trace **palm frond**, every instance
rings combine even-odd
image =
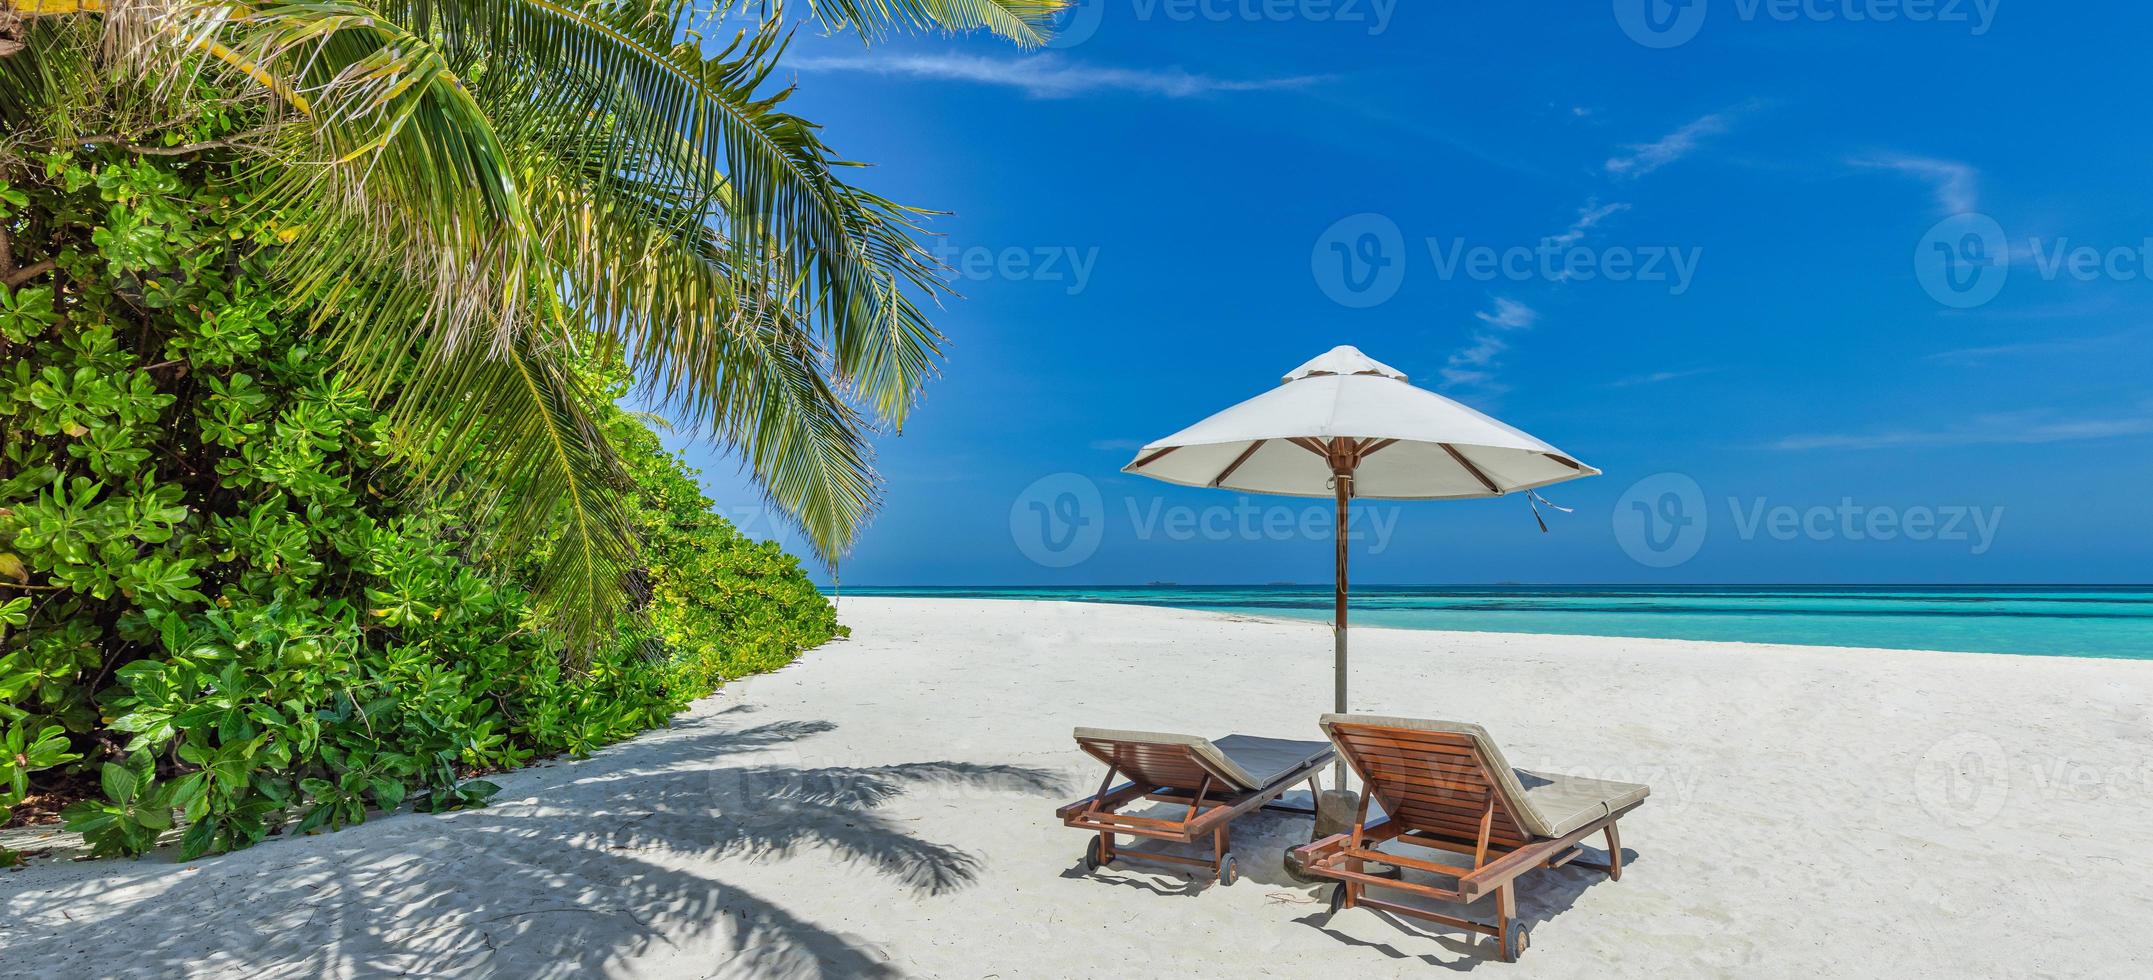
[[[788,36],[778,15],[706,54],[690,24],[739,6],[730,0],[127,0],[164,7],[158,44],[142,46],[144,73],[179,79],[204,69],[270,92],[281,139],[262,163],[282,176],[256,205],[279,216],[279,270],[295,299],[317,313],[364,385],[397,393],[394,419],[407,430],[467,434],[431,445],[421,475],[465,474],[524,492],[529,524],[560,516],[571,540],[547,561],[552,598],[566,620],[590,622],[618,608],[631,547],[606,505],[607,462],[558,363],[557,347],[587,330],[623,346],[646,395],[737,452],[775,506],[792,516],[820,555],[833,562],[855,542],[880,497],[867,440],[880,426],[899,427],[940,360],[940,340],[924,307],[943,292],[937,265],[918,243],[927,212],[899,205],[841,180],[850,163],[786,105],[792,89],[772,82]],[[874,39],[906,28],[985,29],[1025,44],[1040,44],[1063,0],[811,0],[820,21]],[[575,322],[547,322],[546,311],[562,311]]]
[[[808,0],[818,18],[833,28],[851,27],[867,40],[878,40],[897,30],[938,28],[949,31],[987,30],[1027,48],[1041,46],[1051,38],[1054,15],[1069,6],[1072,0]]]

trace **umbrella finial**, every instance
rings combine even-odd
[[[1389,366],[1368,357],[1353,346],[1341,345],[1305,363],[1283,377],[1282,381],[1288,383],[1310,377],[1350,375],[1369,375],[1389,378],[1403,382],[1409,380],[1405,374]]]

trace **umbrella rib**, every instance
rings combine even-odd
[[[1176,446],[1169,446],[1139,460],[1131,468],[1132,470],[1139,469],[1173,452],[1180,447]]]
[[[1264,445],[1268,440],[1259,439],[1255,441],[1226,467],[1208,485],[1213,488],[1220,487],[1226,480]]]
[[[1381,450],[1395,444],[1401,440],[1393,438],[1376,441],[1371,445],[1361,450],[1358,454],[1359,458],[1363,460]]]
[[[1581,471],[1584,467],[1576,461],[1554,453],[1543,453],[1542,455],[1552,460],[1573,470]]]
[[[1290,437],[1288,441],[1327,460],[1330,458],[1330,452],[1312,438],[1304,437]]]
[[[1457,462],[1475,477],[1491,494],[1502,495],[1503,491],[1477,466],[1470,461],[1456,448],[1452,445],[1447,443],[1438,443],[1441,447]]]

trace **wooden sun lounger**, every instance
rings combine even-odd
[[[1231,885],[1238,873],[1230,847],[1230,823],[1258,807],[1308,812],[1275,803],[1285,791],[1305,780],[1317,796],[1316,774],[1335,757],[1331,746],[1324,742],[1231,735],[1214,741],[1173,734],[1077,728],[1074,735],[1081,750],[1109,766],[1096,794],[1058,808],[1055,815],[1066,825],[1097,833],[1083,856],[1087,869],[1094,870],[1116,859],[1189,865],[1204,868],[1222,885]],[[1114,839],[1117,834],[1187,844],[1210,835],[1213,851],[1209,860],[1151,851],[1118,851]],[[1173,818],[1124,814],[1121,808],[1146,802],[1186,807]],[[1116,775],[1128,776],[1129,781],[1113,787]]]
[[[1640,805],[1650,790],[1641,785],[1542,774],[1512,769],[1483,729],[1467,724],[1336,714],[1324,717],[1322,725],[1366,786],[1352,830],[1297,848],[1308,874],[1339,880],[1331,898],[1331,909],[1367,907],[1497,937],[1502,961],[1513,961],[1529,942],[1516,916],[1514,880],[1528,871],[1574,864],[1602,871],[1619,881],[1622,855],[1616,821]],[[1492,894],[1496,899],[1495,921],[1490,924],[1364,896],[1370,885],[1446,902],[1471,903]],[[1377,850],[1377,844],[1394,841],[1470,856],[1471,866],[1450,865]],[[1363,870],[1371,862],[1448,878],[1448,887],[1374,876]],[[1579,861],[1582,839],[1603,833],[1609,857],[1605,866]],[[1370,800],[1382,806],[1383,818],[1369,821]]]

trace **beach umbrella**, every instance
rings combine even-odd
[[[1537,518],[1540,500],[1533,489],[1600,473],[1537,438],[1450,399],[1408,383],[1407,375],[1342,345],[1292,370],[1275,388],[1144,446],[1122,471],[1177,484],[1273,495],[1335,499],[1334,710],[1348,711],[1348,518],[1351,499],[1412,500],[1470,499],[1525,493]],[[1343,789],[1343,764],[1336,773]]]

